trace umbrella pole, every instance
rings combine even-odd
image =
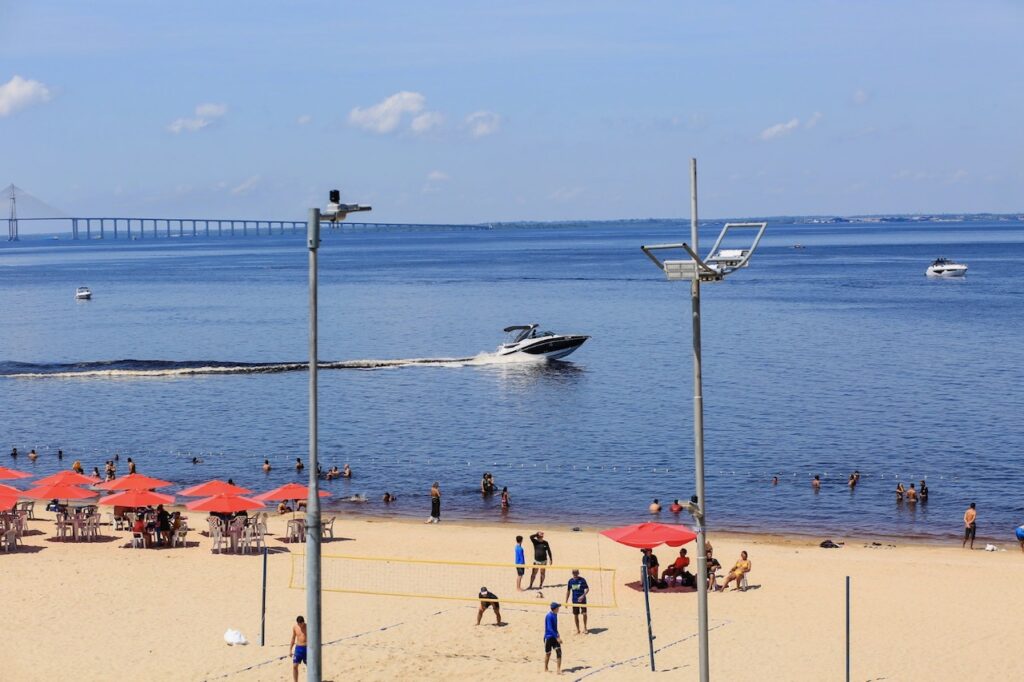
[[[642,573],[648,633],[650,662],[652,672],[656,672],[655,665],[652,625],[649,596],[649,574],[646,560],[642,565]]]

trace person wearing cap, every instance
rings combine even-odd
[[[539,570],[539,580],[538,589],[542,589],[546,571],[543,567],[538,570],[537,566],[545,566],[553,562],[553,555],[551,551],[549,543],[545,540],[543,531],[539,531],[529,537],[533,545],[535,554],[534,563],[529,584],[528,589],[532,589]]]
[[[583,634],[589,634],[587,619],[587,595],[589,592],[589,586],[585,578],[581,578],[579,569],[572,569],[572,578],[567,582],[566,601],[569,602],[571,597],[572,608],[577,634],[580,634],[580,616],[582,613],[583,619]]]
[[[481,587],[479,592],[480,604],[478,611],[476,625],[480,625],[482,617],[486,610],[493,606],[496,619],[496,625],[500,626],[503,625],[500,614],[500,607],[497,596],[489,591],[486,587]]]
[[[545,618],[545,632],[544,636],[545,650],[544,668],[545,672],[549,671],[549,661],[552,649],[556,654],[556,670],[557,674],[561,674],[562,653],[561,648],[561,640],[558,631],[557,617],[560,606],[559,602],[551,602],[549,612]]]

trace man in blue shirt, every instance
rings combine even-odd
[[[523,540],[523,536],[520,535],[516,536],[515,556],[515,560],[517,576],[517,591],[523,591],[521,584],[525,571],[525,552],[522,544]]]
[[[572,570],[572,577],[567,584],[566,601],[570,601],[571,597],[572,610],[577,631],[580,635],[580,621],[579,619],[581,612],[583,617],[583,634],[589,634],[587,619],[587,595],[589,591],[589,586],[586,580],[580,576],[580,572],[577,568]]]
[[[551,651],[555,651],[557,659],[556,665],[557,669],[557,674],[561,674],[562,653],[561,648],[561,640],[559,636],[557,618],[560,604],[553,601],[550,605],[550,610],[545,619],[545,632],[544,636],[545,648],[544,671],[549,672],[548,668]]]

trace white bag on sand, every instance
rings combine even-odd
[[[246,645],[248,642],[244,635],[240,631],[233,629],[227,629],[224,635],[225,642],[229,645]]]
[[[997,551],[998,547],[992,544],[986,544],[985,549],[984,547],[985,551],[987,551],[992,552]]]

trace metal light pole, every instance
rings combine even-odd
[[[321,666],[322,659],[321,650],[321,519],[318,480],[318,406],[317,402],[318,356],[317,296],[318,284],[318,270],[317,255],[320,239],[320,209],[314,208],[309,211],[307,230],[307,244],[309,252],[309,486],[306,513],[306,532],[307,648],[307,681],[316,682],[322,681]]]
[[[317,401],[318,357],[318,327],[317,323],[318,301],[318,272],[317,253],[320,241],[321,210],[312,207],[309,211],[307,230],[307,245],[309,252],[309,477],[306,515],[307,665],[307,681],[312,682],[322,682],[321,558],[321,521],[318,468],[318,405]],[[332,223],[343,219],[351,212],[371,211],[371,207],[354,204],[341,204],[339,190],[331,190],[325,213]]]
[[[691,281],[691,295],[693,374],[694,397],[693,402],[695,482],[696,494],[687,507],[697,526],[698,620],[699,668],[700,682],[709,682],[709,664],[707,586],[705,475],[704,466],[704,437],[701,357],[700,282],[717,282],[733,271],[746,267],[766,228],[766,223],[728,223],[724,226],[708,256],[703,261],[697,253],[699,245],[697,199],[697,176],[696,159],[691,158],[690,167],[691,191],[691,242],[642,246],[642,250],[666,275],[669,280]],[[749,247],[742,249],[722,249],[721,245],[729,232],[736,229],[756,229],[757,233]],[[681,248],[688,254],[689,260],[659,260],[652,251]]]
[[[692,337],[694,398],[693,403],[695,478],[697,503],[692,515],[697,525],[698,617],[699,670],[701,682],[709,682],[709,659],[708,636],[706,535],[705,522],[704,439],[701,358],[700,297],[700,277],[694,276],[691,282]],[[697,173],[696,158],[691,158],[690,168],[691,184],[691,239],[693,252],[698,252]]]

